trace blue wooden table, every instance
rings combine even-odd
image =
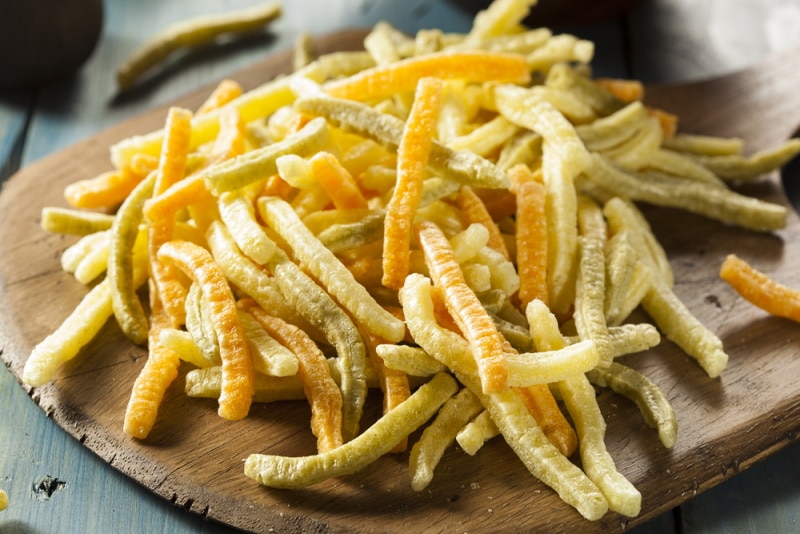
[[[170,66],[165,73],[128,96],[117,96],[113,73],[122,60],[156,30],[185,17],[253,5],[253,0],[141,0],[134,2],[106,0],[104,31],[90,60],[73,77],[38,89],[0,92],[0,181],[9,178],[16,170],[122,120],[226,76],[269,53],[290,47],[301,32],[320,34],[341,28],[368,26],[385,19],[403,31],[437,27],[447,31],[467,31],[474,14],[452,2],[429,0],[340,0],[335,2],[285,1],[283,16],[262,36],[191,54]],[[157,497],[108,466],[48,419],[6,369],[0,369],[0,488],[9,493],[10,507],[0,514],[0,532],[26,534],[57,532],[229,532],[228,528],[205,521]],[[694,2],[683,0],[646,0],[625,15],[584,25],[559,27],[597,42],[596,74],[635,77],[647,82],[676,81],[706,77],[750,65],[770,53],[800,42],[800,0],[769,1],[751,0]],[[800,446],[792,446],[715,488],[693,498],[684,505],[640,527],[635,532],[677,533],[722,532],[787,532],[800,530]]]

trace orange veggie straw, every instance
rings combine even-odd
[[[516,253],[517,269],[520,279],[518,294],[520,309],[524,311],[532,300],[538,299],[546,304],[548,300],[547,277],[547,250],[548,246],[545,201],[546,191],[544,186],[540,181],[542,172],[534,173],[523,163],[509,169],[508,174],[517,197],[516,230]]]
[[[635,80],[621,79],[602,78],[594,80],[596,84],[606,90],[624,103],[643,100],[645,91],[643,84],[639,81]],[[678,116],[660,109],[647,106],[647,109],[650,115],[656,117],[659,122],[664,138],[669,138],[675,135],[677,128]]]
[[[238,110],[232,107],[222,110],[219,114],[219,121],[220,129],[211,151],[211,155],[206,165],[210,165],[235,157],[244,153],[246,149],[246,126]],[[186,195],[192,199],[184,200],[192,218],[200,230],[204,232],[213,220],[219,219],[216,198],[209,192],[204,193],[196,183],[186,184],[187,190],[183,192],[176,190],[174,194]],[[202,181],[204,177],[195,175],[187,180]],[[174,212],[181,206],[175,205]]]
[[[479,190],[479,196],[493,220],[499,221],[516,213],[516,197],[510,190],[504,189],[489,189],[483,188]]]
[[[160,333],[162,329],[171,327],[170,318],[166,313],[151,282],[151,307],[150,328],[148,336],[148,356],[144,365],[134,383],[129,401],[127,405],[123,426],[124,432],[138,439],[145,439],[149,434],[155,422],[160,404],[167,389],[177,376],[180,363],[179,355],[160,341]]]
[[[800,322],[800,290],[790,288],[779,283],[765,274],[757,270],[743,260],[732,254],[727,256],[720,269],[720,276],[725,281],[744,298],[756,306],[773,315]]]
[[[467,225],[474,223],[479,223],[484,225],[489,231],[489,237],[488,246],[503,255],[506,260],[510,260],[510,255],[500,230],[490,214],[482,200],[474,191],[470,186],[463,186],[460,190],[458,198],[458,205],[461,210]]]
[[[261,191],[258,196],[274,196],[288,201],[294,189],[292,186],[277,174],[274,174],[265,181]]]
[[[387,287],[398,291],[409,271],[409,255],[413,220],[421,198],[425,174],[440,108],[443,83],[437,78],[423,78],[418,83],[413,103],[398,147],[397,166],[397,182],[388,206],[384,223],[383,273],[382,284]]]
[[[185,173],[185,167],[190,145],[192,113],[188,110],[176,107],[171,107],[168,112],[165,126],[164,139],[159,160],[158,175],[154,190],[154,196],[160,194],[173,184],[182,179]]]
[[[197,174],[179,182],[160,194],[148,200],[145,206],[145,216],[152,219],[159,219],[170,215],[175,216],[179,210],[190,205],[214,198],[207,188],[204,178],[201,174]]]
[[[382,270],[379,261],[374,257],[359,254],[347,255],[342,254],[340,258],[342,262],[360,284],[366,287],[376,286],[380,286],[381,282]]]
[[[157,258],[158,249],[165,243],[172,239],[177,213],[181,208],[208,200],[211,195],[206,188],[202,175],[195,175],[190,178],[179,182],[161,194],[147,201],[144,208],[144,214],[148,229],[148,244],[151,261],[151,274],[168,315],[172,318],[173,327],[180,327],[185,320],[185,299],[187,290],[173,266],[162,264]]]
[[[197,204],[203,208],[193,210],[201,227],[206,227],[214,217],[208,214],[213,212],[216,201],[207,188],[202,174],[196,174],[186,179],[179,179],[162,192],[156,194],[145,206],[145,216],[148,223],[148,244],[151,257],[151,272],[168,314],[173,319],[173,326],[178,327],[183,323],[185,316],[184,306],[186,289],[173,268],[154,260],[161,245],[172,239],[176,215],[180,209]],[[220,161],[242,154],[245,148],[245,126],[237,110],[232,107],[222,111],[219,116],[220,130],[212,149],[211,161]],[[175,138],[181,138],[183,123],[175,123]],[[180,154],[176,144],[172,157],[179,158]]]
[[[332,96],[351,100],[366,101],[388,97],[400,93],[414,91],[419,80],[425,77],[435,77],[447,80],[458,79],[475,82],[526,83],[531,79],[524,55],[472,50],[469,51],[449,51],[411,57],[397,62],[368,69],[346,78],[327,83],[323,88]]]
[[[678,123],[678,116],[660,109],[651,107],[646,107],[649,114],[657,119],[661,128],[663,137],[666,139],[673,137],[677,131]]]
[[[109,208],[119,205],[143,179],[146,175],[138,174],[129,167],[124,167],[123,169],[106,172],[93,178],[77,181],[66,186],[64,190],[65,199],[73,207],[86,209]]]
[[[148,232],[148,248],[151,266],[150,270],[158,292],[167,313],[172,319],[174,327],[178,327],[183,323],[185,315],[184,304],[186,290],[173,267],[161,264],[157,258],[157,251],[161,245],[171,239],[175,221],[165,215],[156,218],[157,209],[148,216],[148,206],[146,203],[145,210]],[[161,149],[153,195],[155,197],[166,191],[170,187],[184,178],[191,134],[191,112],[181,108],[171,107],[166,120],[164,138]]]
[[[471,346],[478,370],[483,392],[487,394],[502,392],[508,389],[508,371],[505,356],[505,340],[498,332],[492,320],[472,290],[467,285],[449,242],[443,232],[434,223],[422,222],[415,226],[417,238],[424,255],[425,261],[434,284],[442,289],[447,308]]]
[[[315,178],[331,200],[336,208],[343,209],[350,209],[367,208],[368,204],[351,174],[346,170],[335,156],[328,152],[323,151],[316,154],[308,160]]]
[[[610,78],[597,78],[595,83],[625,103],[629,103],[638,100],[642,100],[644,96],[644,87],[641,82],[637,80]]]
[[[433,304],[434,314],[437,324],[448,330],[461,334],[461,329],[451,314],[446,303],[444,293],[440,287],[432,286],[431,289],[431,299]]]
[[[202,292],[208,306],[209,314],[217,336],[222,364],[222,380],[218,412],[221,417],[231,420],[243,419],[248,413],[254,392],[254,370],[248,342],[239,319],[235,300],[227,281],[209,252],[200,246],[184,241],[169,241],[158,249],[158,259],[181,270],[202,288]]]
[[[543,387],[536,386],[525,388],[513,388],[524,402],[528,411],[532,415],[548,438],[562,453],[569,454],[575,451],[576,438],[574,430],[561,411],[547,385],[542,385]],[[447,309],[443,309],[447,305],[443,301],[443,293],[440,288],[433,286],[430,292],[431,301],[436,323],[441,327],[456,331],[458,327],[454,327],[452,317]],[[514,352],[513,348],[506,346],[505,352]]]
[[[386,341],[375,335],[362,330],[362,335],[365,341],[370,359],[376,372],[383,395],[383,413],[386,414],[403,402],[411,395],[408,377],[404,372],[386,367],[383,360],[376,352],[376,346]],[[407,435],[389,452],[400,453],[407,450],[408,442]]]
[[[567,457],[571,456],[575,451],[578,444],[577,435],[559,407],[549,388],[546,384],[542,384],[521,388],[515,388],[529,411],[550,441]]]
[[[297,194],[289,201],[297,214],[301,219],[308,215],[322,210],[331,203],[329,196],[320,184],[314,183],[307,187],[299,190]]]
[[[237,98],[243,94],[243,88],[234,80],[226,79],[221,81],[198,109],[196,113],[198,115],[212,111],[221,107]]]
[[[236,108],[231,107],[225,109],[220,112],[219,117],[220,130],[218,135],[215,140],[211,153],[211,161],[215,163],[244,154],[246,147],[246,126],[239,112]]]
[[[298,358],[298,375],[311,408],[311,424],[312,432],[317,438],[317,447],[319,454],[333,449],[343,444],[342,429],[342,396],[338,386],[332,377],[325,355],[304,331],[280,319],[270,315],[254,301],[250,299],[244,299],[239,302],[240,307],[252,315],[273,338],[293,352]]]

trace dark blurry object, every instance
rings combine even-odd
[[[524,23],[530,26],[534,27],[543,26],[568,26],[589,24],[619,16],[644,0],[539,0],[537,5],[532,8],[531,13]],[[490,5],[490,0],[454,0],[456,4],[460,5],[476,13]]]
[[[78,69],[93,51],[102,29],[103,21],[103,0],[0,0],[0,82],[0,89],[38,86],[66,77]]]

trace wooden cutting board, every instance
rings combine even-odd
[[[303,490],[287,491],[262,488],[243,474],[243,460],[251,453],[302,455],[314,453],[315,441],[308,428],[309,409],[303,401],[254,406],[246,421],[230,422],[217,418],[215,401],[190,399],[182,393],[184,369],[168,392],[151,436],[142,443],[123,434],[122,420],[131,386],[146,353],[126,341],[112,320],[76,360],[66,365],[48,386],[27,390],[46,415],[112,466],[183,509],[241,529],[260,532],[479,531],[610,532],[641,523],[691,498],[798,439],[800,420],[800,325],[766,315],[739,298],[716,275],[726,253],[736,253],[788,285],[800,288],[800,223],[792,210],[786,229],[768,235],[753,233],[669,209],[645,209],[653,227],[670,256],[676,276],[676,292],[706,325],[721,337],[732,360],[720,379],[709,379],[697,365],[671,343],[624,360],[659,383],[672,402],[679,420],[679,438],[673,450],[666,450],[629,400],[603,390],[598,397],[608,422],[607,444],[620,469],[643,492],[642,514],[632,521],[612,513],[591,524],[530,475],[502,440],[496,438],[472,458],[453,446],[447,451],[429,488],[419,494],[410,488],[406,454],[385,457],[360,474],[334,480]],[[108,170],[108,146],[126,137],[160,128],[165,116],[165,106],[130,120],[23,169],[7,183],[0,197],[0,332],[2,358],[17,378],[32,347],[57,327],[87,290],[61,271],[58,257],[74,239],[44,232],[39,226],[41,207],[65,204],[60,194],[65,184]],[[650,88],[647,100],[681,115],[684,131],[741,136],[752,150],[771,146],[789,137],[800,122],[800,55],[786,54],[749,71],[694,85]],[[290,68],[289,52],[269,57],[234,77],[249,89]],[[349,31],[320,38],[319,47],[322,52],[359,48],[364,31]],[[785,203],[777,173],[746,189],[748,193]],[[177,103],[194,109],[211,90],[204,88]],[[370,397],[365,418],[372,421],[380,412],[380,397]]]

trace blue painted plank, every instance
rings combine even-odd
[[[769,532],[780,533],[797,532],[800,527],[800,444],[794,444],[785,450],[767,459],[714,488],[697,496],[682,507],[683,526],[686,533],[755,533]]]
[[[145,532],[163,532],[167,533],[192,532],[211,534],[230,532],[227,528],[181,511],[120,474],[86,449],[48,418],[30,399],[7,370],[1,369],[0,374],[0,406],[4,407],[0,426],[0,442],[2,449],[0,456],[0,487],[8,493],[10,503],[8,509],[0,513],[0,532],[7,534],[25,534],[55,532]],[[46,481],[50,481],[51,492],[45,491]]]
[[[2,183],[18,170],[28,120],[34,96],[32,92],[28,91],[16,90],[18,91],[6,91],[0,95],[0,188]]]
[[[676,526],[675,515],[675,511],[670,511],[662,514],[651,520],[643,524],[626,531],[630,534],[674,534],[680,532]]]

